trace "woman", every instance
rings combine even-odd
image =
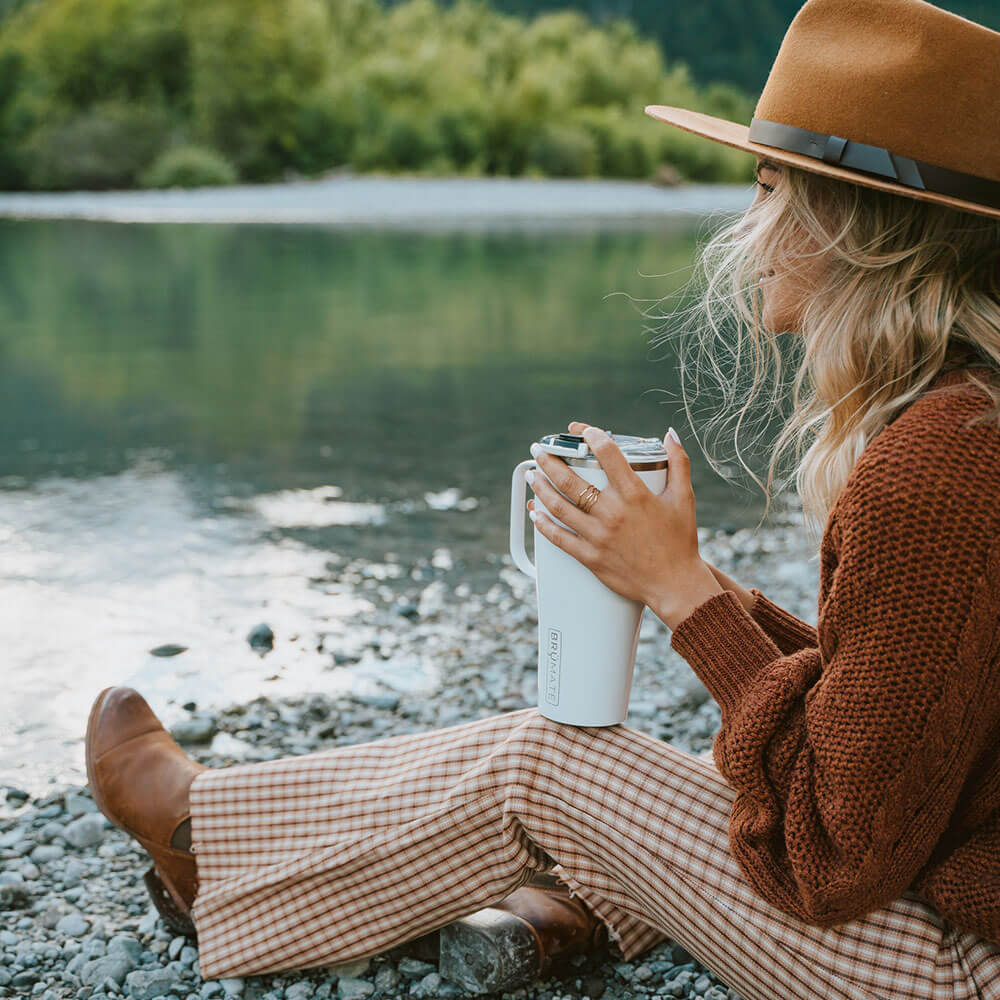
[[[730,397],[759,388],[781,333],[793,333],[801,355],[790,417],[777,445],[809,444],[795,471],[805,510],[824,523],[816,629],[701,560],[687,455],[673,432],[665,437],[670,473],[665,493],[655,497],[638,481],[607,434],[577,422],[610,479],[589,510],[574,506],[583,483],[559,460],[540,456],[534,491],[575,534],[541,517],[537,527],[621,594],[645,601],[673,632],[672,641],[722,707],[722,724],[710,756],[696,757],[629,726],[573,727],[550,721],[533,708],[288,759],[208,771],[186,758],[136,693],[117,687],[99,695],[87,730],[90,787],[104,813],[146,845],[180,915],[191,906],[205,976],[230,976],[335,963],[377,953],[507,898],[547,866],[601,923],[628,960],[669,934],[745,998],[1000,998],[1000,243],[1000,138],[994,126],[1000,35],[918,0],[807,0],[788,29],[749,128],[675,108],[647,108],[656,118],[757,154],[760,189],[746,215],[716,234],[705,251],[707,342],[719,344],[718,301],[730,306]]]

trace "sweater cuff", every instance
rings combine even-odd
[[[724,591],[705,600],[673,630],[671,645],[691,666],[719,705],[724,715],[736,710],[763,668],[782,656],[780,649],[748,612],[733,591]]]
[[[818,647],[818,636],[816,628],[772,602],[756,588],[749,588],[755,602],[750,610],[751,616],[772,639],[784,655],[786,655],[804,648]]]

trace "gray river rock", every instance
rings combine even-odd
[[[407,954],[408,945],[337,967],[213,982],[202,981],[193,944],[168,932],[151,906],[141,879],[149,861],[136,843],[97,814],[86,788],[72,785],[35,796],[8,795],[0,810],[0,997],[13,990],[50,1000],[61,998],[241,997],[250,1000],[434,997],[464,996],[462,988],[441,978],[436,965]],[[366,741],[522,708],[537,702],[535,583],[503,560],[494,583],[483,595],[452,579],[410,579],[405,589],[380,588],[379,574],[357,574],[372,583],[373,608],[358,620],[366,656],[397,661],[404,675],[409,663],[432,662],[439,681],[432,690],[385,687],[375,694],[260,697],[210,712],[211,743],[192,743],[187,750],[205,765],[218,767]],[[737,993],[669,938],[630,963],[605,953],[576,956],[559,971],[502,997],[506,1000],[560,1000],[564,998],[738,1000]],[[697,754],[710,747],[720,724],[719,708],[686,664],[669,647],[669,630],[647,610],[641,626],[628,724]],[[701,531],[702,555],[716,566],[807,620],[816,621],[816,569],[791,506],[759,531]],[[417,609],[416,615],[400,615],[394,606],[403,598]],[[187,716],[208,731],[204,714],[194,705]],[[338,650],[328,649],[331,670]]]

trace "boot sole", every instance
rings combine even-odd
[[[530,923],[507,911],[486,907],[440,928],[439,955],[439,972],[442,977],[473,993],[515,989],[536,979],[541,973],[541,957],[538,939]]]

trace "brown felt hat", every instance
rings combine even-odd
[[[1000,33],[921,0],[807,0],[789,25],[756,106],[749,126],[678,107],[648,105],[644,112],[660,121],[778,162],[845,181],[1000,219]]]

